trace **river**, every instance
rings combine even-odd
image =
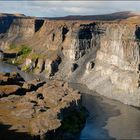
[[[82,102],[89,112],[89,116],[87,119],[86,124],[84,128],[81,132],[80,140],[81,139],[82,140],[107,139],[140,139],[140,110],[136,108],[123,104],[117,101],[106,98],[88,89],[86,86],[78,84],[72,84],[72,87],[82,92]]]
[[[38,76],[31,73],[27,73],[20,70],[15,66],[10,64],[5,63],[0,61],[0,72],[17,72],[23,77],[25,81],[32,80],[34,80],[36,78],[40,78],[42,80],[48,80],[42,75]]]
[[[90,90],[85,86],[80,84],[74,83],[69,84],[74,88],[79,90],[82,94],[82,102],[83,106],[85,106],[89,113],[89,115],[87,118],[85,126],[81,132],[80,137],[81,140],[88,140],[107,139],[140,139],[140,110],[136,108],[126,105],[123,104],[117,101],[112,100],[99,95],[99,94]],[[0,62],[0,72],[7,72],[16,71],[20,73],[26,80],[35,78],[34,77],[34,75],[25,73],[20,71],[14,66]]]

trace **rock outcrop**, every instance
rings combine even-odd
[[[41,136],[45,134],[49,131],[55,130],[60,127],[63,120],[62,115],[63,117],[63,109],[74,108],[78,105],[78,101],[80,100],[80,94],[76,91],[69,87],[69,85],[65,82],[57,80],[53,80],[46,82],[48,83],[35,81],[27,82],[23,81],[19,81],[19,75],[17,74],[1,74],[0,77],[1,82],[0,91],[1,96],[0,101],[0,123],[2,124],[11,125],[10,130],[15,130],[19,132],[26,132],[32,135],[41,135]],[[15,84],[14,81],[18,81],[20,85],[16,85],[22,89],[17,92],[15,92],[17,88],[15,86],[10,84]],[[5,93],[7,97],[3,97],[1,93]],[[1,86],[5,86],[7,90],[2,90],[5,88]],[[24,90],[24,95],[23,93],[21,94],[22,90]],[[14,77],[14,80],[10,79]],[[10,93],[16,93],[11,95]]]

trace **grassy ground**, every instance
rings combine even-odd
[[[20,46],[13,44],[12,43],[9,47],[9,51],[8,49],[9,55],[11,53],[15,53],[16,55],[16,57],[11,59],[8,59],[8,62],[13,64],[18,65],[22,64],[28,56],[29,55],[31,54],[32,50],[30,47],[31,46],[25,45],[20,45]]]

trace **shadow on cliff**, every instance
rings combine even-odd
[[[12,125],[6,125],[0,124],[0,140],[39,140],[39,136],[34,137],[28,134],[29,133],[21,132],[16,132],[16,130],[9,130],[11,126]]]
[[[137,40],[140,40],[140,28],[137,24],[136,27],[135,36]]]
[[[94,23],[86,24],[81,24],[77,34],[77,40],[76,44],[77,44],[78,51],[75,52],[75,61],[78,66],[73,72],[71,77],[70,80],[71,82],[78,83],[79,79],[83,76],[87,68],[87,64],[94,61],[96,57],[97,52],[100,48],[101,44],[101,37],[104,36],[105,30],[105,28],[100,28],[100,26],[96,23],[92,22]]]
[[[12,58],[10,59],[15,58],[17,57],[17,54],[15,53],[4,53],[4,58],[7,59]]]
[[[3,33],[3,34],[7,32],[9,29],[13,21],[16,17],[12,16],[14,17],[11,16],[7,16],[5,17],[1,18],[3,17],[0,18],[2,22],[0,22],[0,34]]]

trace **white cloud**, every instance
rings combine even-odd
[[[79,14],[78,15],[82,14],[83,15],[102,14],[113,12],[124,11],[128,10],[139,11],[139,9],[140,1],[0,1],[0,12],[11,13],[21,13],[32,16],[58,16],[75,15]]]

